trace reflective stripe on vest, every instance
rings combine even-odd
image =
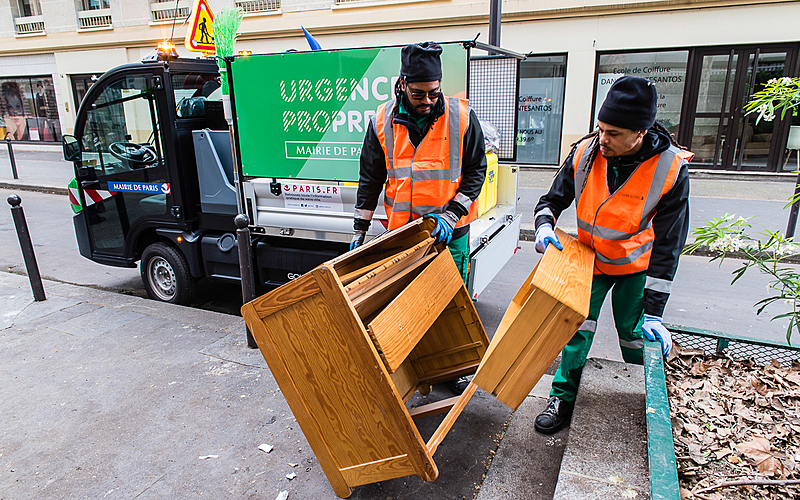
[[[595,138],[589,138],[579,144],[573,157],[573,166],[575,173],[575,193],[579,239],[593,248],[596,253],[595,274],[621,275],[643,271],[648,268],[654,237],[651,221],[655,214],[655,209],[662,196],[674,186],[681,167],[693,158],[693,154],[673,146],[640,164],[612,196],[608,191],[606,159],[598,154],[590,170],[586,167]]]
[[[443,213],[451,200],[455,199],[463,206],[468,206],[468,215],[461,218],[456,227],[462,226],[477,218],[477,203],[457,197],[457,191],[461,178],[461,154],[464,136],[469,123],[469,109],[467,100],[448,97],[445,112],[431,127],[416,149],[408,138],[408,132],[403,125],[393,123],[392,111],[396,102],[391,101],[381,105],[371,120],[386,158],[387,177],[384,198],[389,230],[397,228],[428,213]]]

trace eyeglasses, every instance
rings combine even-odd
[[[427,92],[423,91],[413,90],[409,89],[409,93],[410,97],[416,100],[421,100],[428,96],[429,100],[434,101],[438,99],[438,98],[442,96],[442,92],[439,90]]]

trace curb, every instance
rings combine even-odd
[[[68,189],[59,187],[48,187],[22,184],[18,184],[7,182],[0,182],[0,189],[25,191],[46,193],[47,194],[68,195]]]

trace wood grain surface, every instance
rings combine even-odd
[[[517,408],[559,354],[588,314],[593,267],[594,251],[558,229],[558,236],[563,248],[562,252],[550,245],[512,300],[478,369],[473,381],[484,390],[493,394],[502,402],[513,409]]]
[[[439,316],[456,293],[464,284],[449,252],[441,252],[367,327],[376,340],[387,362],[387,368],[390,373],[397,369]]]

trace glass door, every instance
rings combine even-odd
[[[775,171],[774,165],[783,148],[771,147],[774,142],[777,146],[777,141],[773,141],[773,136],[776,131],[776,122],[763,120],[757,123],[754,115],[745,115],[743,109],[753,93],[762,88],[770,79],[783,77],[786,73],[787,51],[772,52],[757,49],[750,51],[745,51],[746,62],[740,83],[742,89],[738,94],[739,99],[734,118],[737,125],[736,140],[731,146],[731,154],[730,163],[735,170],[770,170]]]
[[[700,49],[695,51],[684,109],[689,110],[687,120],[688,126],[683,131],[681,142],[689,145],[696,156],[692,163],[693,168],[762,171],[777,171],[785,149],[780,146],[781,138],[785,136],[788,123],[761,121],[755,124],[755,118],[744,113],[743,108],[752,93],[761,88],[770,78],[777,78],[788,74],[787,62],[794,53],[792,47],[772,47],[718,48]]]
[[[729,53],[717,54],[703,54],[698,56],[698,70],[699,76],[694,83],[695,105],[687,109],[695,109],[693,120],[689,119],[691,133],[690,150],[696,154],[692,165],[702,165],[708,168],[720,168],[728,142],[731,116],[732,89],[736,80],[735,76],[738,63],[738,55],[732,49]]]
[[[128,235],[137,222],[167,217],[167,199],[171,191],[167,180],[158,110],[158,85],[153,84],[153,77],[148,74],[129,74],[112,81],[107,81],[99,92],[93,91],[91,105],[79,119],[75,130],[81,146],[81,157],[76,177],[88,227],[92,256],[124,257]]]

